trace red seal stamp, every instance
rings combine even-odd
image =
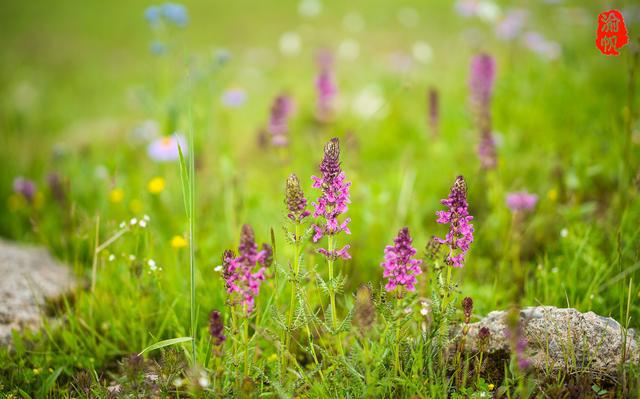
[[[596,46],[604,55],[619,55],[618,49],[620,49],[628,43],[628,33],[622,14],[617,10],[609,10],[599,14],[598,19],[598,23],[596,39]]]

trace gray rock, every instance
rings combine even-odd
[[[36,329],[41,326],[43,314],[42,307],[46,300],[58,297],[70,291],[76,284],[71,270],[53,259],[47,251],[41,248],[20,245],[0,240],[0,344],[8,343],[13,329],[21,330],[25,328]]]
[[[532,364],[533,369],[538,372],[552,374],[562,371],[570,373],[584,371],[601,375],[615,375],[623,359],[623,352],[626,361],[639,362],[640,352],[633,329],[626,330],[626,350],[625,352],[625,331],[615,319],[600,316],[592,312],[583,313],[571,308],[558,308],[550,306],[540,306],[521,309],[520,320],[527,343],[525,354]],[[506,318],[508,314],[506,311],[493,311],[477,323],[470,324],[465,347],[466,351],[475,353],[479,350],[477,336],[481,327],[487,327],[491,333],[486,350],[489,354],[497,353],[503,356],[511,351],[510,341],[504,333],[507,329]]]

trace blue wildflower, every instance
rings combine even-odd
[[[148,23],[153,26],[157,25],[160,21],[161,16],[161,12],[160,7],[156,6],[150,6],[145,10],[144,15],[145,21],[146,19]]]
[[[184,27],[188,24],[189,20],[187,10],[185,6],[180,4],[168,2],[162,5],[162,15],[170,22],[180,27]]]

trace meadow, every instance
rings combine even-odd
[[[640,8],[631,1],[397,1],[186,1],[180,4],[133,0],[125,3],[33,0],[0,4],[0,238],[44,245],[79,277],[76,290],[48,304],[42,330],[14,332],[12,345],[0,347],[0,394],[4,397],[272,397],[295,398],[424,397],[637,397],[640,391],[639,364],[621,364],[618,376],[605,381],[564,374],[540,380],[518,352],[517,322],[513,326],[513,354],[489,374],[480,354],[464,356],[453,343],[454,330],[491,312],[540,305],[574,308],[616,318],[625,328],[637,328],[640,317],[640,153],[639,88]],[[598,13],[615,8],[623,11],[631,42],[616,56],[603,56],[594,45]]]

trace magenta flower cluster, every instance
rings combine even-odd
[[[416,276],[422,273],[421,266],[423,260],[413,259],[417,251],[412,245],[412,239],[410,236],[408,228],[404,227],[399,232],[394,241],[394,246],[388,245],[384,251],[384,261],[380,264],[384,268],[383,277],[389,279],[384,288],[388,291],[392,291],[398,286],[403,286],[409,291],[415,291]]]
[[[267,244],[263,244],[262,250],[258,251],[253,230],[250,225],[245,224],[242,229],[240,241],[237,258],[231,249],[224,252],[223,259],[223,276],[225,280],[227,291],[230,295],[237,293],[239,296],[239,302],[246,307],[247,314],[252,311],[255,303],[255,298],[259,293],[259,289],[261,284],[265,279],[266,268],[269,267],[272,259],[272,248]]]
[[[468,212],[467,193],[466,184],[463,176],[458,176],[450,192],[448,198],[442,200],[441,203],[449,208],[448,210],[436,212],[437,217],[437,223],[444,224],[449,224],[450,228],[444,240],[439,238],[437,241],[449,247],[449,253],[446,258],[447,263],[455,267],[464,267],[465,256],[473,240],[473,225],[470,223],[473,218]]]
[[[350,200],[349,189],[352,183],[345,181],[345,173],[341,170],[339,158],[340,154],[339,142],[338,138],[333,138],[325,146],[323,159],[320,165],[321,177],[312,176],[313,183],[312,187],[322,191],[317,201],[313,203],[314,209],[313,216],[322,220],[313,226],[314,230],[313,242],[317,242],[325,235],[332,236],[342,232],[350,234],[348,226],[350,219],[349,217],[340,222],[339,217],[347,211]],[[330,259],[342,258],[347,259],[351,258],[348,252],[350,245],[346,245],[342,248],[337,250],[318,249],[318,252]]]
[[[537,203],[539,197],[535,194],[531,194],[525,191],[517,192],[508,193],[506,199],[506,203],[508,208],[513,212],[524,211],[528,211],[533,209]]]
[[[289,96],[281,93],[274,101],[271,108],[270,120],[268,129],[272,136],[272,144],[277,147],[287,146],[289,142],[287,134],[289,130],[288,124],[288,120],[293,108],[293,103]]]

